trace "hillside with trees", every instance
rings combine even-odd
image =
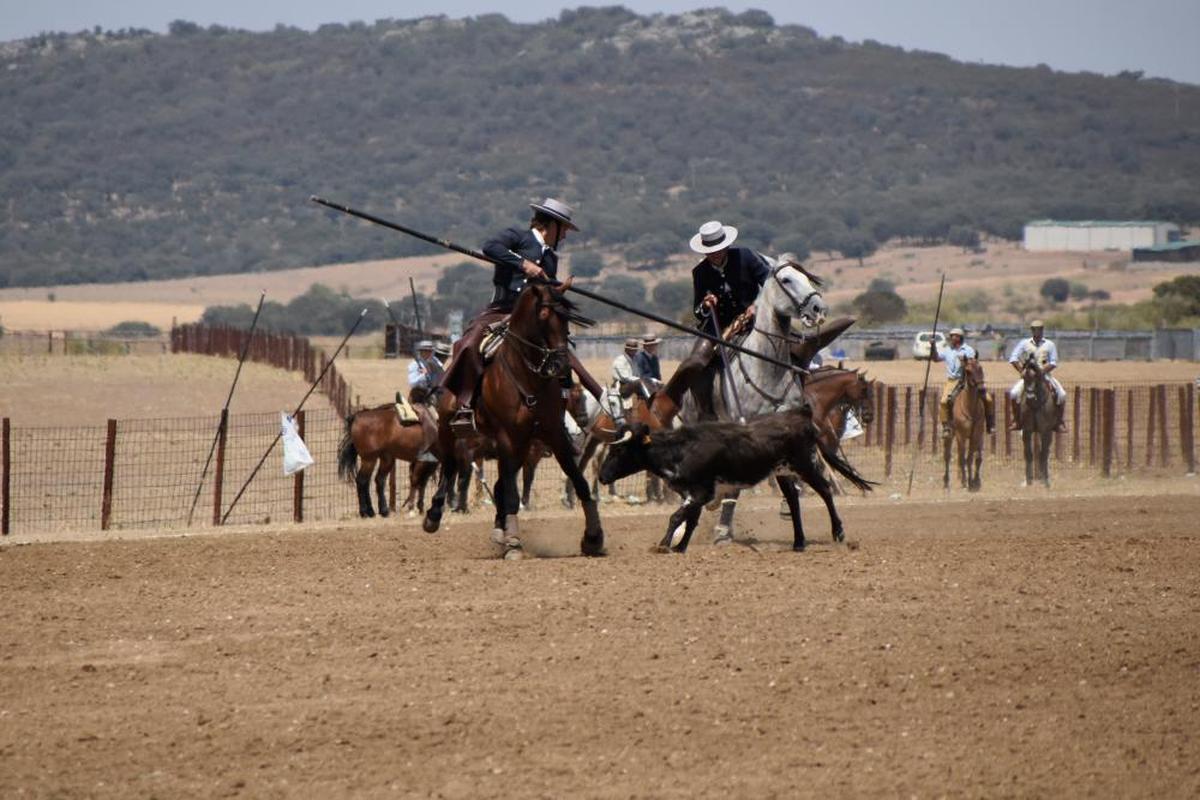
[[[314,192],[468,244],[527,216],[526,201],[554,194],[576,205],[582,230],[570,244],[585,270],[599,272],[601,252],[652,267],[676,251],[699,222],[716,217],[735,223],[752,245],[777,251],[829,251],[860,259],[893,237],[971,246],[981,234],[1014,238],[1029,218],[1155,218],[1187,223],[1200,219],[1200,87],[1124,74],[1115,77],[957,63],[942,55],[818,36],[803,26],[778,26],[763,12],[639,16],[622,8],[577,9],[540,24],[515,24],[498,15],[327,25],[312,33],[286,27],[260,34],[177,21],[166,35],[127,30],[48,35],[0,46],[0,285],[43,285],[256,271],[429,252],[429,245],[316,208],[306,200]],[[636,294],[629,281],[611,290]]]

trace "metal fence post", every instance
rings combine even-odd
[[[226,445],[228,430],[228,408],[223,408],[220,417],[214,475],[213,500],[213,526],[221,526],[223,480]]]
[[[293,498],[293,513],[294,521],[298,523],[303,522],[304,516],[303,506],[304,498],[304,486],[305,470],[301,469],[294,475]],[[303,441],[305,434],[305,410],[299,410],[295,419],[298,434]]]
[[[117,423],[115,419],[108,419],[107,424],[107,431],[106,436],[101,515],[101,530],[107,530],[110,526],[112,511],[112,503]]]
[[[0,535],[10,535],[11,509],[11,436],[10,419],[6,417],[0,421],[0,469],[2,473],[0,477],[0,502],[2,506],[0,510]]]

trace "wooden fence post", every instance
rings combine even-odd
[[[1149,399],[1148,404],[1148,413],[1146,437],[1146,467],[1152,466],[1153,461],[1154,438],[1156,433],[1157,399],[1157,393],[1154,385],[1148,388]]]
[[[296,523],[302,523],[304,518],[303,510],[305,470],[301,469],[294,476],[293,499],[293,516]],[[302,408],[297,414],[295,420],[298,434],[303,441],[305,434],[305,412]]]
[[[1096,466],[1101,435],[1100,424],[1101,413],[1100,402],[1100,389],[1093,387],[1088,391],[1089,419],[1088,444],[1088,466]]]
[[[1127,392],[1126,415],[1126,452],[1125,457],[1127,470],[1132,470],[1133,462],[1134,422],[1134,391],[1131,387]]]
[[[1075,386],[1073,391],[1072,406],[1073,421],[1072,440],[1072,463],[1078,463],[1081,455],[1080,447],[1081,401],[1081,387]]]
[[[0,535],[6,536],[10,534],[11,511],[11,438],[10,418],[6,417],[0,421],[0,469],[2,473],[0,477],[0,502],[2,506],[0,510]]]
[[[396,507],[397,475],[399,468],[399,464],[394,462],[393,467],[389,474],[389,504],[394,513]]]
[[[101,530],[108,530],[111,521],[114,474],[115,451],[117,424],[115,419],[108,419],[107,424],[107,429],[105,449],[101,517]]]
[[[1114,451],[1114,438],[1116,401],[1114,389],[1106,388],[1103,392],[1102,404],[1103,418],[1102,424],[1103,458],[1102,470],[1104,477],[1111,477]]]
[[[1002,396],[1003,414],[1003,456],[1006,461],[1010,459],[1012,454],[1012,432],[1010,428],[1012,421],[1011,403],[1008,394],[1005,392]]]
[[[906,386],[904,396],[904,444],[907,448],[911,443],[911,410],[912,390],[912,386]]]
[[[930,439],[930,452],[936,455],[939,453],[942,440],[940,433],[940,390],[929,391],[927,399],[929,408],[928,412]]]
[[[1182,436],[1183,458],[1189,474],[1194,474],[1196,470],[1196,463],[1194,439],[1195,430],[1194,426],[1195,414],[1195,385],[1190,383],[1185,387],[1180,387],[1180,422],[1182,430]]]
[[[885,475],[890,477],[892,472],[893,454],[895,435],[897,404],[896,387],[890,385],[887,389],[886,406],[885,449]]]
[[[222,525],[223,478],[228,427],[228,408],[223,408],[221,414],[219,424],[213,488],[213,525],[218,526]]]
[[[1158,417],[1160,436],[1159,446],[1160,466],[1167,467],[1169,462],[1169,453],[1167,417],[1167,388],[1165,384],[1158,385]]]

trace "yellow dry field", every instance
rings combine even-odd
[[[236,360],[203,356],[166,354],[122,356],[0,356],[0,417],[10,417],[14,426],[89,426],[103,424],[106,419],[142,419],[218,415],[225,401],[236,369]],[[291,410],[307,390],[301,375],[249,362],[244,367],[230,408],[232,413],[241,413]]]
[[[413,277],[419,291],[432,292],[440,269],[467,260],[465,256],[447,255],[340,264],[271,272],[212,276],[125,283],[0,289],[0,323],[13,330],[100,330],[125,320],[142,320],[167,328],[174,317],[181,323],[197,321],[206,306],[244,303],[253,306],[264,290],[269,300],[285,303],[318,282],[356,296],[395,300],[409,297],[409,276]],[[48,301],[48,292],[54,293],[55,302]]]
[[[355,296],[401,300],[408,297],[410,276],[420,292],[432,292],[440,270],[469,258],[450,253],[428,256],[317,266],[289,270],[126,283],[0,289],[0,322],[12,329],[41,330],[98,330],[128,319],[144,320],[166,328],[174,317],[180,322],[196,321],[205,307],[218,304],[254,304],[263,290],[271,300],[286,302],[318,282]],[[953,246],[923,247],[888,245],[860,264],[857,260],[814,255],[807,265],[827,281],[825,294],[836,314],[849,313],[849,302],[875,278],[887,278],[907,301],[933,301],[941,273],[947,274],[947,295],[984,291],[995,301],[995,321],[1018,321],[1017,316],[999,307],[1007,293],[1016,307],[1034,307],[1041,282],[1055,276],[1110,292],[1113,302],[1133,302],[1150,298],[1151,286],[1179,275],[1198,273],[1200,264],[1129,264],[1128,253],[1029,253],[1013,242],[987,241],[983,253],[970,253]],[[697,260],[681,239],[680,252],[663,269],[641,270],[619,258],[611,259],[604,274],[633,274],[652,288],[660,281],[686,279]],[[605,330],[640,330],[644,323],[632,319],[601,326]],[[47,301],[52,290],[57,302]],[[565,271],[569,271],[569,246]]]

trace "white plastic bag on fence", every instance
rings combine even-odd
[[[840,439],[847,440],[863,435],[865,431],[857,417],[851,409],[847,409],[844,422],[844,429]]]
[[[315,463],[304,442],[298,433],[294,419],[286,413],[281,413],[282,440],[283,446],[283,471],[285,476],[289,476]]]

